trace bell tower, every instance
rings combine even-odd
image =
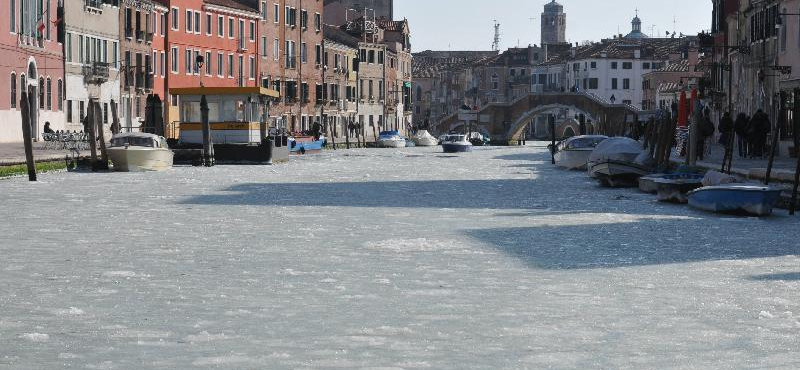
[[[566,15],[564,12],[563,6],[554,0],[544,6],[544,11],[541,16],[541,44],[557,44],[566,42]]]

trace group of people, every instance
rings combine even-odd
[[[767,138],[771,130],[771,123],[769,117],[763,110],[759,109],[751,118],[744,113],[739,113],[734,121],[729,112],[726,112],[720,120],[718,128],[721,134],[720,139],[720,144],[727,146],[733,143],[731,135],[735,135],[735,141],[738,147],[738,153],[741,158],[761,158],[766,155],[767,143]]]

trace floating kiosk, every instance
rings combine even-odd
[[[269,107],[272,100],[281,97],[277,91],[261,87],[192,87],[169,89],[170,94],[178,97],[180,114],[179,121],[169,124],[167,131],[178,137],[178,145],[174,147],[176,154],[176,162],[189,160],[194,162],[203,144],[203,130],[201,106],[201,98],[205,95],[208,106],[208,118],[211,130],[211,136],[214,147],[214,157],[217,163],[270,163],[288,160],[287,136],[268,136],[278,130],[268,124]]]

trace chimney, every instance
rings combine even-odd
[[[695,68],[695,67],[698,63],[698,58],[699,58],[697,49],[690,49],[687,54],[688,54],[688,62],[689,70],[694,72]]]

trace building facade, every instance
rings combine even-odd
[[[141,125],[144,121],[144,114],[147,97],[154,92],[154,78],[159,56],[154,53],[153,43],[156,36],[160,14],[156,12],[154,1],[146,0],[121,0],[119,15],[120,53],[120,75],[121,103],[120,120],[124,129],[130,130]]]
[[[563,6],[554,0],[544,6],[544,11],[541,15],[541,45],[565,43],[566,41],[566,15]]]
[[[4,30],[0,35],[0,46],[2,53],[0,60],[0,88],[4,92],[0,101],[0,142],[22,142],[20,102],[22,92],[26,91],[33,96],[32,116],[33,136],[40,138],[45,123],[49,121],[54,130],[65,130],[64,99],[64,80],[63,41],[59,36],[59,19],[60,9],[58,0],[37,1],[8,0],[0,9],[0,25]],[[40,13],[44,18],[39,18]]]

